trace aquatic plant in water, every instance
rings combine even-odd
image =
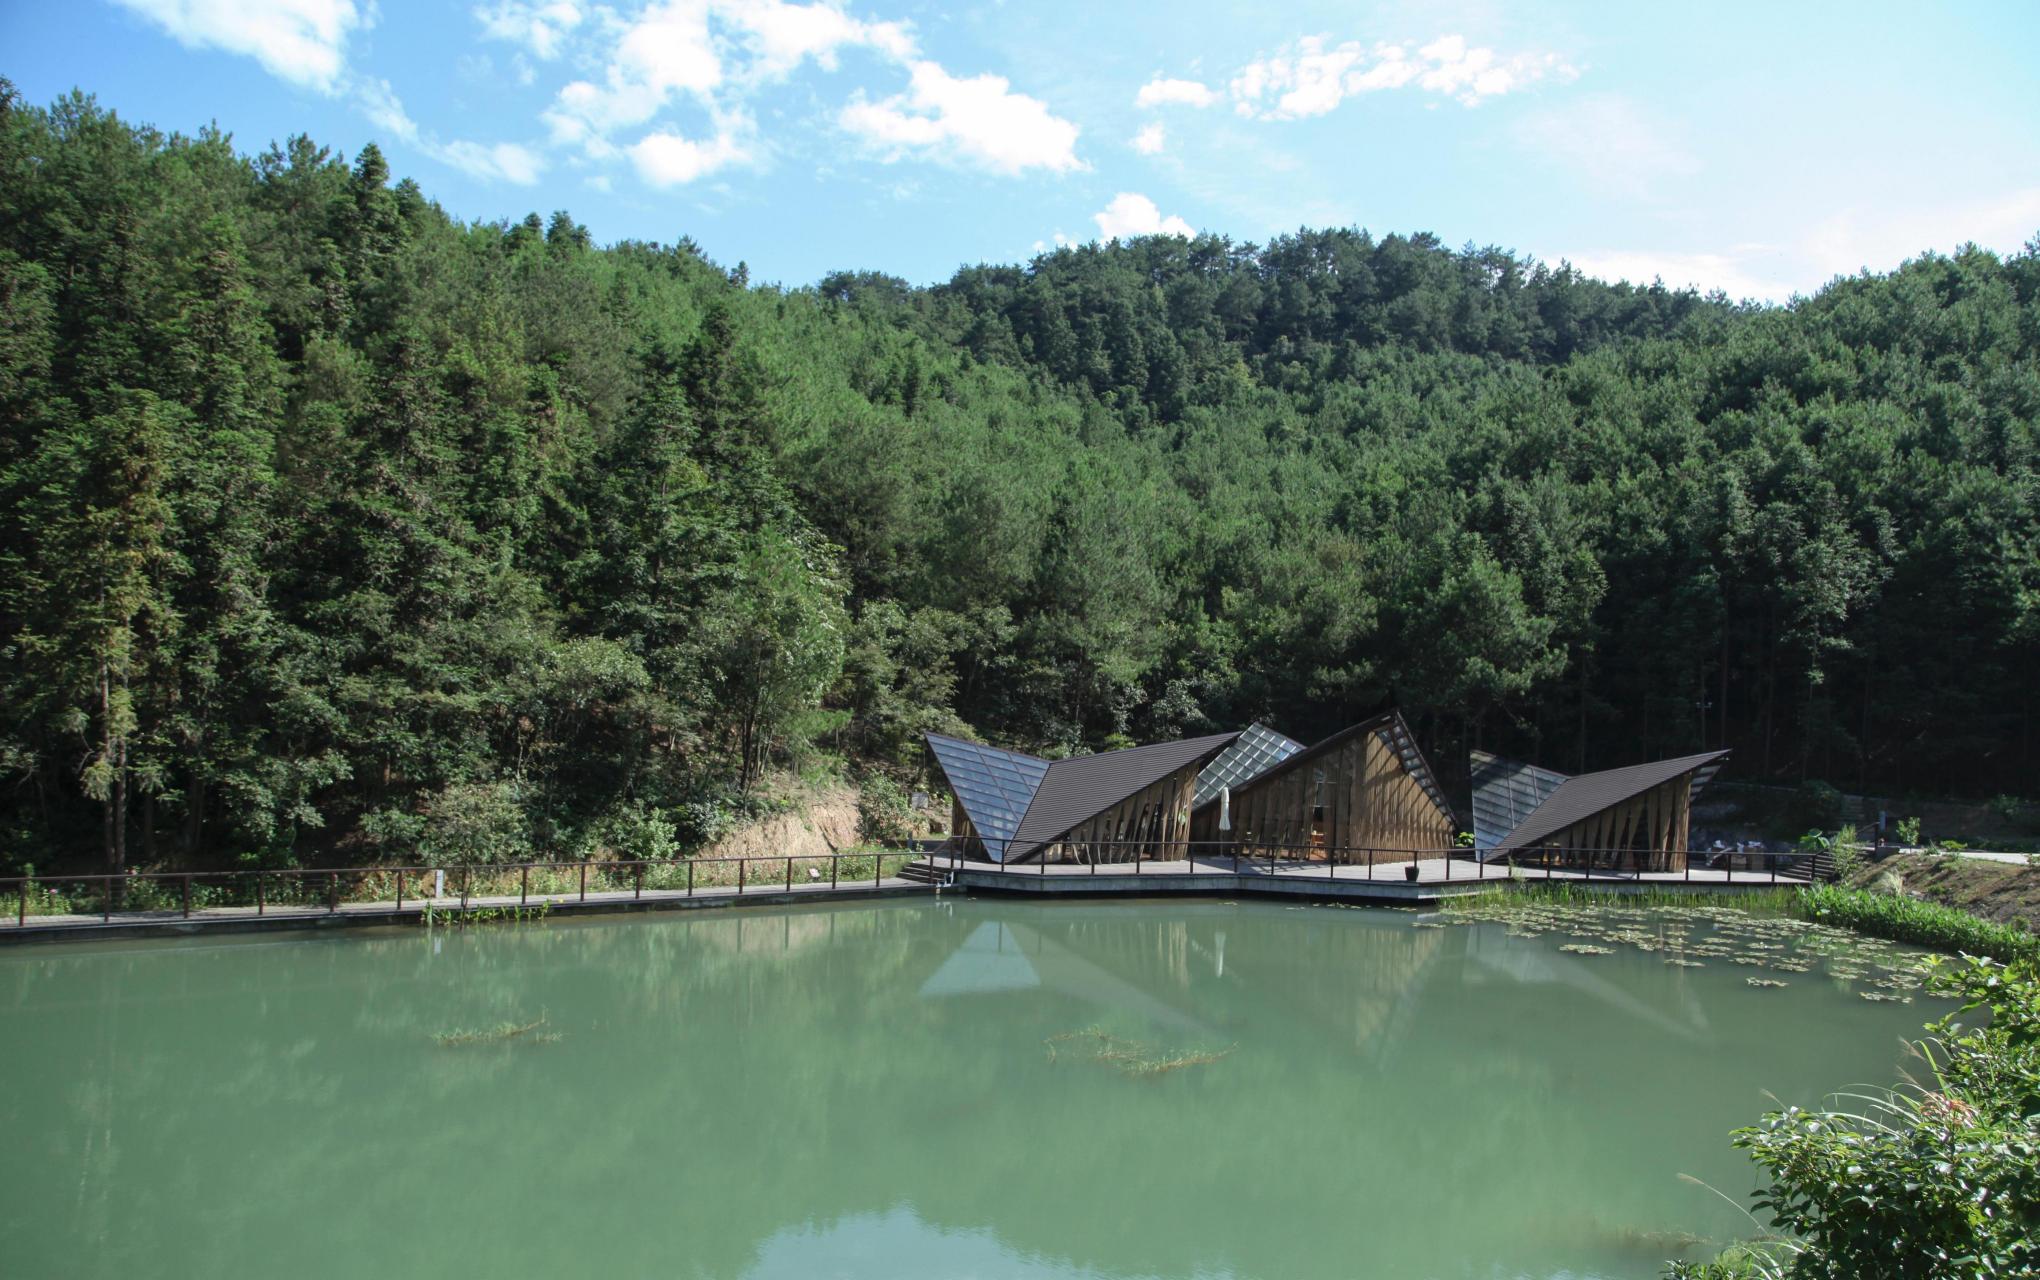
[[[440,1047],[464,1047],[480,1045],[518,1043],[541,1044],[555,1043],[561,1038],[559,1034],[548,1030],[548,1019],[543,1013],[538,1019],[524,1023],[504,1022],[492,1028],[476,1030],[456,1029],[435,1033],[433,1039]]]
[[[1061,1061],[1063,1045],[1077,1045],[1082,1056],[1078,1060],[1109,1065],[1132,1078],[1151,1078],[1192,1067],[1208,1065],[1220,1061],[1235,1051],[1236,1045],[1220,1050],[1200,1049],[1169,1051],[1147,1043],[1113,1035],[1097,1025],[1049,1037],[1047,1041],[1050,1063]]]

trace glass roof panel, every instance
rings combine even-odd
[[[1230,745],[1199,773],[1192,807],[1201,805],[1217,796],[1221,787],[1236,787],[1302,750],[1304,745],[1260,724],[1252,724]]]

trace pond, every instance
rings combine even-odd
[[[1902,1042],[1940,1007],[1912,989],[1906,954],[1733,916],[1559,909],[1452,916],[1259,902],[914,900],[434,930],[14,948],[0,953],[0,1209],[11,1276],[348,1276],[997,1277],[1649,1277],[1674,1253],[1702,1253],[1750,1227],[1737,1209],[1757,1180],[1727,1134],[1776,1100],[1812,1105],[1833,1089],[1898,1077]]]

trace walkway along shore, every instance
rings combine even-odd
[[[605,862],[522,864],[482,869],[494,879],[516,878],[519,892],[464,893],[460,869],[386,868],[13,879],[0,884],[0,944],[419,924],[426,915],[589,915],[894,898],[956,892],[1034,896],[1231,897],[1252,896],[1418,906],[1514,883],[1559,882],[1614,895],[1644,891],[1743,892],[1806,882],[1777,870],[1696,870],[1684,874],[1534,869],[1517,872],[1440,851],[1389,866],[1220,856],[1130,862],[1002,865],[935,854],[835,854],[824,857],[754,857],[660,864]],[[29,904],[54,885],[97,896],[100,911],[35,912]],[[736,865],[735,883],[696,883],[696,868],[725,868]],[[176,905],[129,910],[118,900],[146,890],[157,903],[168,895]],[[242,901],[232,905],[202,905],[205,889],[233,889]],[[578,882],[573,890],[532,891],[532,872],[557,883],[562,876]],[[347,900],[343,876],[375,886],[362,900]],[[673,879],[676,867],[686,867],[686,887],[649,887],[645,881]],[[631,887],[612,887],[619,874]]]

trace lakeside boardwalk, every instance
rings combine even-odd
[[[1628,872],[1525,868],[1518,871],[1468,858],[1436,856],[1372,865],[1337,864],[1301,859],[1235,857],[1220,854],[1168,861],[1090,864],[1002,864],[934,855],[909,870],[917,874],[931,874],[958,888],[1012,893],[1160,895],[1174,893],[1243,893],[1421,904],[1510,884],[1564,883],[1614,893],[1648,890],[1738,892],[1805,885],[1807,879],[1773,871],[1699,869],[1671,872]],[[1406,874],[1413,865],[1417,873],[1413,880]]]
[[[396,901],[344,902],[330,909],[323,905],[270,904],[259,912],[255,906],[195,907],[188,916],[178,909],[82,914],[29,915],[19,923],[11,916],[0,922],[0,942],[87,938],[105,939],[388,925],[418,925],[427,908],[448,915],[463,910],[459,896]],[[806,882],[745,887],[702,885],[691,892],[677,889],[607,890],[579,893],[474,895],[467,900],[467,912],[538,910],[557,916],[609,914],[836,900],[874,899],[929,894],[932,887],[924,881],[890,876],[837,884]]]
[[[1526,869],[1512,876],[1508,868],[1459,857],[1418,857],[1415,861],[1361,865],[1223,855],[1134,863],[1031,863],[1007,865],[937,854],[907,864],[895,875],[856,880],[755,881],[745,887],[704,884],[691,889],[604,889],[581,892],[478,894],[465,900],[452,896],[343,902],[221,906],[39,915],[0,918],[0,943],[92,938],[98,939],[419,924],[428,910],[437,913],[538,911],[564,916],[902,897],[950,891],[1035,895],[1188,896],[1267,896],[1333,899],[1396,905],[1422,905],[1510,884],[1565,883],[1613,894],[1655,889],[1730,893],[1806,884],[1805,879],[1766,871],[1701,869],[1660,873]]]

